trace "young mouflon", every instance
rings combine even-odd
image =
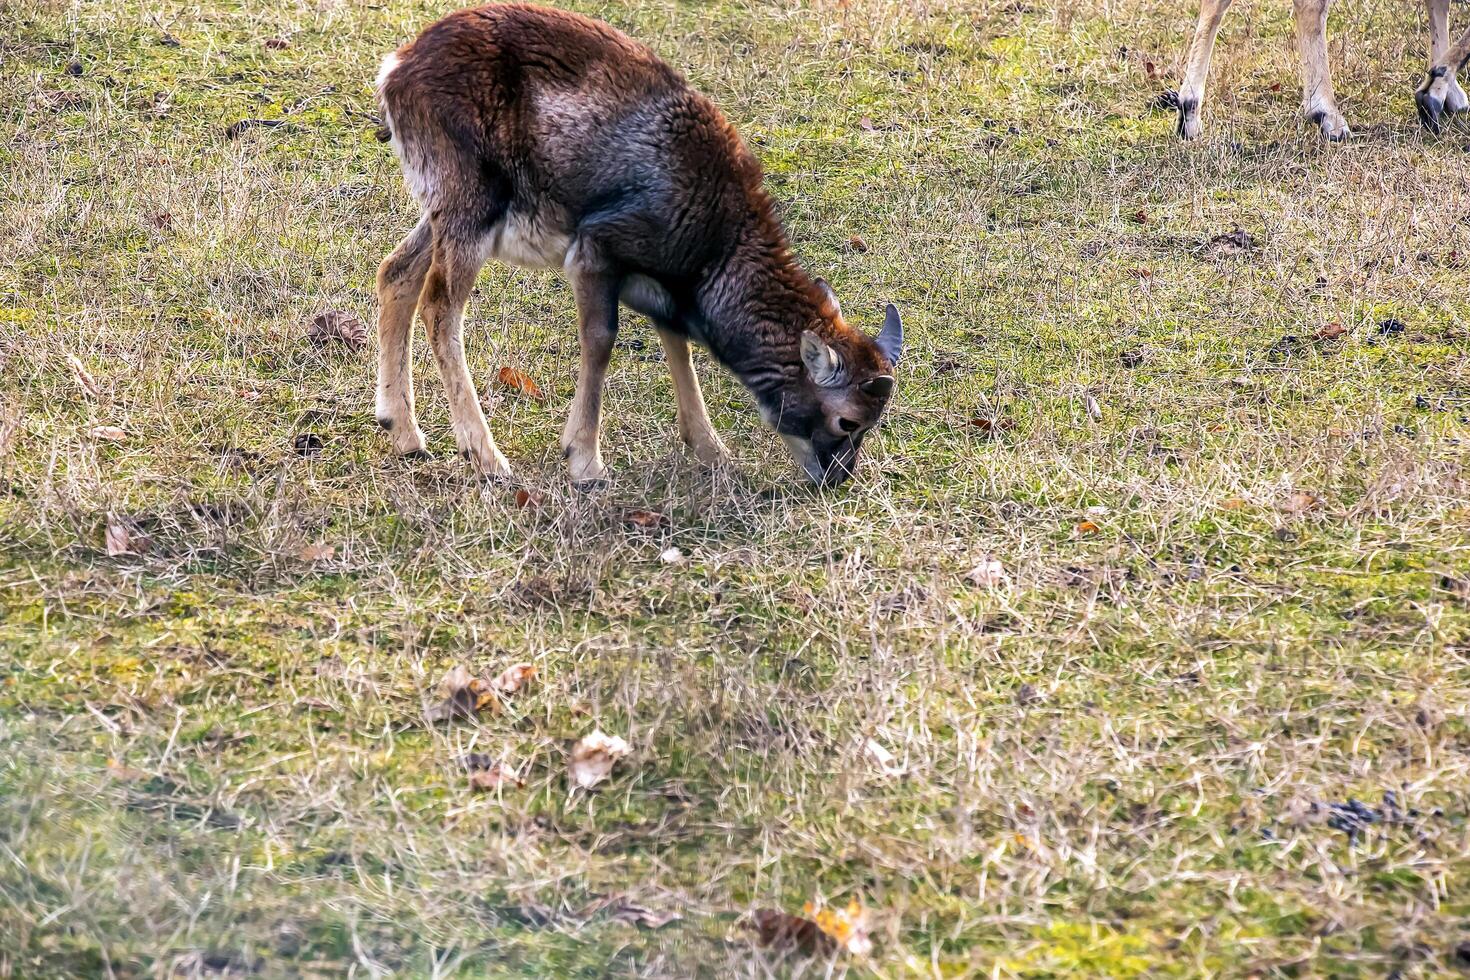
[[[776,430],[811,481],[835,486],[853,473],[864,437],[876,426],[892,394],[902,343],[902,322],[891,304],[879,334],[873,339],[846,324],[832,290],[797,265],[762,183],[760,165],[722,114],[652,51],[606,24],[567,12],[521,4],[497,4],[450,14],[387,58],[378,77],[378,99],[409,189],[423,211],[421,221],[378,268],[380,346],[376,414],[400,453],[422,453],[425,443],[414,413],[410,335],[415,309],[421,314],[447,394],[457,446],[482,473],[504,478],[511,470],[491,436],[463,355],[462,313],[479,269],[491,257],[519,265],[563,268],[572,286],[579,314],[580,368],[562,443],[574,482],[596,482],[606,475],[599,448],[601,395],[622,305],[649,317],[659,333],[675,388],[679,434],[703,463],[717,463],[726,453],[708,418],[690,356],[690,340],[704,346],[752,392],[764,422]]]

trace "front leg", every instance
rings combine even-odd
[[[728,460],[728,452],[712,426],[708,416],[699,381],[693,367],[688,339],[681,334],[659,327],[658,332],[675,389],[679,435],[700,462],[708,466],[716,466]]]
[[[618,325],[618,300],[620,279],[606,272],[571,266],[568,270],[577,304],[579,321],[580,364],[575,393],[561,441],[573,483],[579,485],[596,485],[604,480],[606,472],[600,453],[600,418],[603,386]]]
[[[1346,139],[1351,135],[1350,128],[1336,103],[1329,65],[1326,35],[1326,22],[1331,0],[1294,0],[1293,11],[1303,77],[1303,114],[1311,121],[1317,124],[1328,139],[1335,141]]]

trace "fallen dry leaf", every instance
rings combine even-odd
[[[123,525],[116,523],[108,523],[105,532],[105,545],[108,556],[113,557],[134,553],[130,532]]]
[[[125,442],[128,437],[126,430],[118,426],[104,425],[99,425],[88,430],[88,435],[92,438],[100,441]]]
[[[1149,214],[1146,209],[1140,208],[1131,216],[1131,220],[1138,224],[1146,224],[1149,220]]]
[[[264,40],[263,45],[267,50],[284,50],[290,47],[290,42],[287,38],[281,37],[272,37]]]
[[[652,529],[668,526],[669,522],[668,518],[660,512],[643,509],[629,509],[623,513],[622,518],[623,523],[630,526],[645,529]]]
[[[335,556],[335,546],[325,543],[318,542],[305,545],[298,551],[298,556],[301,560],[309,562],[328,560]]]
[[[424,720],[430,724],[451,720],[474,718],[478,711],[489,705],[498,704],[496,696],[484,679],[475,677],[462,665],[455,665],[441,681],[439,686],[443,701],[424,710]]]
[[[871,952],[872,944],[869,934],[869,914],[856,899],[850,901],[845,909],[814,908],[812,903],[807,903],[803,911],[813,919],[819,929],[842,949],[854,955],[865,956]]]
[[[315,346],[322,347],[335,343],[342,343],[354,352],[364,347],[367,341],[367,329],[361,320],[351,312],[331,310],[319,314],[312,320],[307,329],[307,337]]]
[[[1005,588],[1011,584],[1010,576],[1000,561],[986,558],[965,574],[964,581],[982,588]]]
[[[1341,323],[1336,320],[1325,325],[1318,330],[1315,335],[1316,339],[1321,340],[1331,340],[1336,339],[1348,333],[1348,329]]]
[[[1280,508],[1284,513],[1298,515],[1321,507],[1323,502],[1318,496],[1306,491],[1294,491]]]
[[[849,237],[848,244],[849,248],[854,252],[859,253],[865,253],[869,251],[869,245],[861,236],[854,234]]]
[[[524,372],[508,366],[502,366],[499,370],[497,376],[498,383],[503,387],[516,392],[537,401],[544,401],[546,397],[543,391],[531,377]]]
[[[1014,420],[1008,417],[998,416],[976,416],[969,421],[968,427],[982,437],[992,439],[997,438],[1016,427]]]
[[[521,509],[539,510],[546,502],[546,493],[539,491],[531,491],[523,488],[516,490],[514,498],[516,506]]]
[[[1084,520],[1077,523],[1074,528],[1075,533],[1079,536],[1085,536],[1097,533],[1100,529],[1099,525],[1090,520]]]
[[[812,920],[771,909],[760,909],[751,914],[751,922],[757,934],[758,942],[761,947],[778,951],[810,956],[815,955],[830,956],[839,949],[837,942],[827,934]]]
[[[877,127],[874,122],[870,117],[865,116],[860,118],[859,123],[860,128],[868,132],[875,132]]]
[[[599,729],[581,738],[572,749],[569,771],[574,786],[586,789],[596,785],[608,776],[616,762],[631,752],[631,746],[620,737],[607,735]]]
[[[518,691],[528,683],[536,672],[537,668],[532,664],[523,662],[515,664],[505,669],[493,680],[489,684],[490,688],[502,694],[512,694]]]
[[[1247,501],[1239,497],[1226,498],[1221,502],[1220,507],[1225,510],[1241,510],[1247,505]]]
[[[472,789],[479,792],[489,792],[506,785],[518,788],[524,786],[524,780],[516,770],[497,761],[486,768],[477,768],[469,774],[469,784]]]
[[[877,767],[885,776],[900,776],[906,774],[907,768],[897,760],[896,756],[879,742],[872,738],[867,738],[863,744],[863,753],[866,759]]]
[[[90,373],[82,363],[75,355],[66,354],[67,360],[79,385],[88,396],[95,398],[101,398],[101,392],[96,382]]]

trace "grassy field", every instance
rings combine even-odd
[[[479,485],[454,455],[442,393],[420,338],[420,402],[433,459],[393,459],[372,420],[373,352],[307,341],[312,316],[340,309],[373,324],[375,264],[415,220],[388,147],[376,140],[370,82],[381,55],[449,8],[420,2],[0,0],[0,970],[0,976],[684,976],[1439,975],[1470,964],[1470,476],[1469,125],[1422,138],[1410,100],[1426,44],[1417,7],[1352,0],[1333,13],[1333,62],[1356,139],[1330,147],[1300,123],[1288,4],[1241,1],[1221,35],[1203,141],[1184,147],[1154,98],[1177,78],[1194,8],[1145,0],[1020,3],[581,3],[653,45],[723,106],[763,159],[801,256],[836,285],[852,320],[874,330],[888,298],[903,307],[911,340],[896,402],[859,478],[835,493],[808,490],[735,383],[701,360],[712,414],[736,462],[704,472],[678,447],[671,387],[648,325],[629,316],[610,380],[606,491],[571,491],[555,444],[577,360],[573,301],[561,278],[490,266],[471,305],[471,357],[498,441],[541,506],[518,506],[514,488]],[[871,954],[763,948],[751,915],[857,900],[870,917]],[[523,660],[536,676],[468,721],[425,725],[439,679],[457,664],[490,676]],[[634,749],[593,791],[570,788],[568,747],[598,727]],[[525,782],[476,792],[463,757],[474,752],[516,768]],[[503,365],[527,372],[549,395],[540,403],[493,384]],[[629,523],[630,508],[663,515],[651,529]]]

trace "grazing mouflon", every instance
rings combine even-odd
[[[1341,140],[1351,135],[1349,125],[1337,105],[1327,56],[1326,21],[1332,0],[1293,0],[1295,27],[1303,77],[1302,113],[1330,139]],[[1466,95],[1454,77],[1470,58],[1470,30],[1451,45],[1448,18],[1451,0],[1425,0],[1430,31],[1430,66],[1427,77],[1415,93],[1418,115],[1426,128],[1438,133],[1445,112],[1458,113],[1470,108]],[[1184,139],[1193,139],[1202,133],[1200,114],[1205,95],[1205,86],[1215,39],[1231,0],[1201,0],[1198,21],[1189,52],[1186,72],[1178,94],[1178,133]]]
[[[622,304],[649,317],[657,329],[675,385],[679,434],[703,463],[719,462],[726,452],[710,423],[691,361],[689,341],[703,345],[752,392],[762,417],[782,438],[809,479],[830,486],[854,472],[859,448],[889,402],[902,343],[902,322],[891,304],[881,332],[873,339],[846,324],[832,291],[796,264],[763,185],[759,164],[721,113],[650,50],[604,23],[554,9],[507,3],[460,11],[440,20],[386,59],[378,78],[378,98],[410,191],[423,211],[419,224],[381,264],[378,274],[380,356],[376,414],[400,453],[421,453],[425,444],[415,416],[411,369],[411,325],[416,308],[423,319],[449,402],[456,443],[482,473],[504,478],[511,470],[491,435],[464,359],[461,316],[479,269],[488,258],[534,267],[562,267],[570,281],[578,308],[581,355],[576,391],[561,441],[574,482],[599,482],[605,473],[599,447],[601,395]]]

